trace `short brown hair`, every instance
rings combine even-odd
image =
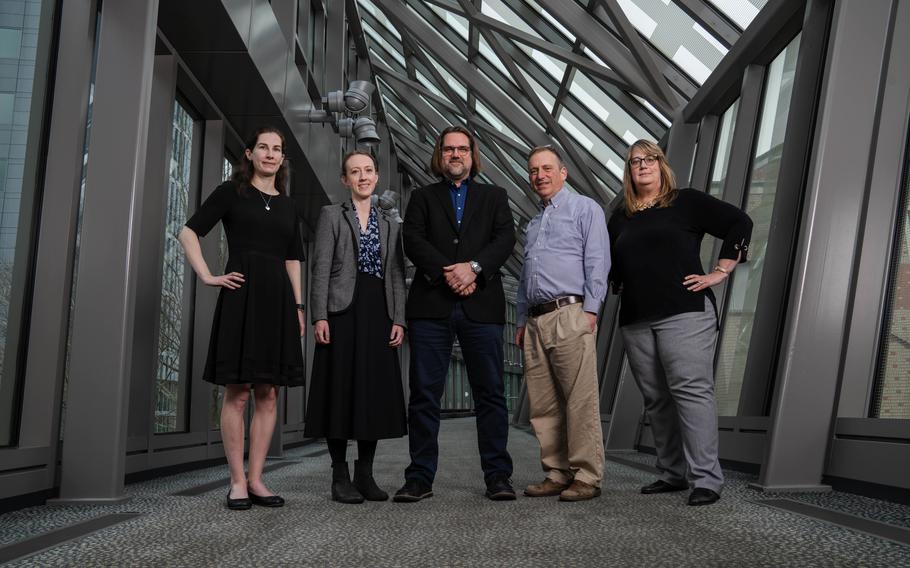
[[[344,176],[346,175],[346,166],[348,161],[354,156],[361,155],[369,157],[373,161],[374,168],[377,173],[379,172],[379,168],[378,163],[375,157],[371,153],[364,150],[354,150],[345,154],[341,162],[341,175]]]
[[[542,152],[550,152],[556,157],[558,164],[560,168],[565,168],[565,162],[562,157],[561,153],[556,146],[548,145],[544,145],[542,146],[537,146],[531,149],[527,157],[527,161],[530,162],[531,158],[535,155]]]
[[[640,139],[632,144],[626,154],[623,177],[623,185],[626,215],[630,217],[635,213],[633,205],[637,192],[632,181],[630,160],[633,152],[637,150],[643,151],[647,155],[657,156],[659,169],[661,174],[661,187],[658,194],[656,206],[662,208],[669,206],[677,196],[678,190],[675,175],[667,160],[663,150],[655,143],[648,140]]]
[[[445,128],[440,134],[435,144],[434,151],[431,160],[430,166],[432,173],[442,178],[445,178],[445,169],[442,154],[443,141],[447,134],[458,133],[465,135],[469,141],[472,162],[470,175],[473,179],[482,169],[479,149],[475,139],[471,132],[464,127],[455,125]]]

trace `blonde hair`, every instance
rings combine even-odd
[[[668,162],[664,153],[660,147],[652,141],[641,139],[632,144],[626,154],[623,176],[623,188],[625,200],[625,207],[626,215],[630,217],[635,213],[633,206],[637,196],[637,192],[632,179],[629,161],[634,151],[638,150],[643,152],[647,155],[653,155],[657,157],[659,169],[661,176],[661,186],[657,198],[656,207],[663,208],[668,207],[676,198],[678,191],[675,175]]]

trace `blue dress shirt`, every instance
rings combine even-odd
[[[556,193],[550,201],[528,224],[522,272],[517,294],[517,326],[525,326],[529,307],[569,295],[584,295],[583,310],[597,315],[607,292],[607,278],[610,268],[609,238],[603,209],[593,200],[564,188]]]
[[[450,181],[449,184],[457,226],[460,226],[464,212],[467,191],[470,178],[466,178],[457,186]]]

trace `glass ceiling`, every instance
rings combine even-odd
[[[416,183],[434,182],[427,169],[435,138],[442,128],[454,124],[464,125],[477,135],[486,164],[483,180],[507,188],[517,222],[526,221],[535,211],[535,196],[528,186],[524,166],[529,148],[548,143],[561,147],[570,173],[569,188],[606,204],[621,190],[622,158],[628,145],[641,137],[660,141],[670,125],[669,116],[692,97],[768,0],[487,0],[357,0],[374,74],[397,155]],[[707,12],[719,16],[724,29],[715,29],[699,17]]]

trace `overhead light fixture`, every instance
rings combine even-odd
[[[388,212],[389,216],[397,223],[403,223],[397,204],[398,198],[398,193],[393,190],[386,190],[381,196],[377,196],[374,192],[372,196],[372,203],[381,209]]]
[[[367,116],[358,116],[363,112],[369,113],[370,104],[372,96],[375,91],[375,86],[368,81],[357,80],[350,82],[347,91],[332,91],[322,98],[323,109],[309,109],[302,111],[298,114],[298,119],[305,122],[316,123],[332,123],[336,125],[340,136],[347,138],[354,138],[357,144],[372,147],[378,145],[381,141],[377,130],[375,121]]]
[[[380,140],[378,133],[376,129],[376,124],[372,118],[360,117],[353,122],[353,134],[357,144],[365,145],[369,147],[373,147],[379,144]]]
[[[331,112],[338,113],[342,113],[359,114],[369,107],[370,102],[372,95],[375,90],[375,86],[368,81],[361,81],[359,80],[350,82],[347,92],[337,91],[329,92],[322,100],[323,106]]]

